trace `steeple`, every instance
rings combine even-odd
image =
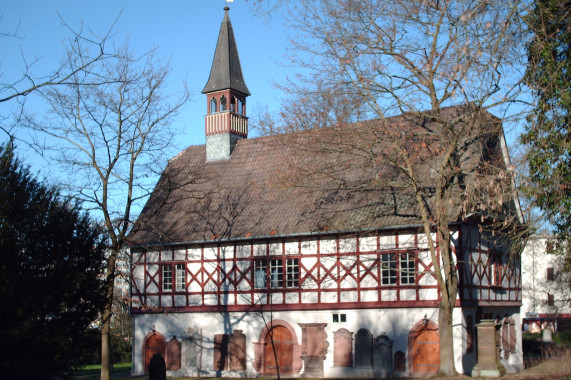
[[[221,25],[209,78],[202,92],[207,98],[207,113],[205,117],[206,147],[207,161],[214,161],[224,159],[228,159],[238,140],[247,138],[246,98],[250,93],[244,81],[236,43],[231,22],[228,13],[229,9],[226,5],[224,18]]]
[[[244,81],[242,72],[236,43],[231,22],[228,13],[230,7],[224,7],[225,13],[221,26],[215,52],[210,74],[208,81],[202,92],[203,94],[226,89],[232,89],[248,96],[250,93]]]

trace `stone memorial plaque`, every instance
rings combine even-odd
[[[363,368],[372,368],[372,334],[366,329],[360,329],[357,333],[355,339],[355,366]]]

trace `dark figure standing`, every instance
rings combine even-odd
[[[151,359],[149,365],[149,380],[166,380],[166,367],[164,358],[160,354],[156,353]]]

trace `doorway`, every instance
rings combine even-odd
[[[293,354],[294,340],[289,330],[283,326],[276,326],[267,332],[264,344],[264,373],[269,374],[276,374],[279,366],[279,370],[280,374],[292,374],[293,366]]]
[[[416,374],[434,374],[438,372],[440,365],[440,358],[439,335],[437,324],[432,321],[428,321],[428,323],[420,322],[413,329],[409,338],[409,358],[411,358],[410,365],[410,372]]]
[[[158,353],[165,359],[166,349],[166,342],[164,338],[160,333],[155,332],[147,338],[144,344],[144,368],[145,372],[148,372],[149,366],[150,361],[153,356]]]

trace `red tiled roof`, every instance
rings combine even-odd
[[[139,218],[136,231],[130,238],[135,245],[169,244],[276,235],[285,235],[383,228],[418,224],[421,220],[413,191],[400,187],[407,178],[395,165],[399,155],[394,146],[404,147],[413,158],[419,186],[426,188],[425,199],[430,208],[432,183],[436,169],[434,165],[454,133],[460,132],[461,138],[456,158],[464,173],[473,172],[484,157],[485,143],[481,131],[498,134],[499,120],[486,112],[480,110],[477,117],[462,121],[462,115],[474,109],[470,107],[454,107],[441,111],[442,118],[451,122],[452,128],[448,131],[439,131],[440,124],[432,121],[431,114],[426,113],[421,116],[400,116],[387,119],[384,128],[380,119],[340,127],[240,140],[229,159],[212,162],[205,161],[205,146],[190,146],[170,161]],[[460,187],[456,186],[449,211],[450,221],[460,218]],[[393,144],[390,139],[398,139],[406,133],[406,144]]]

